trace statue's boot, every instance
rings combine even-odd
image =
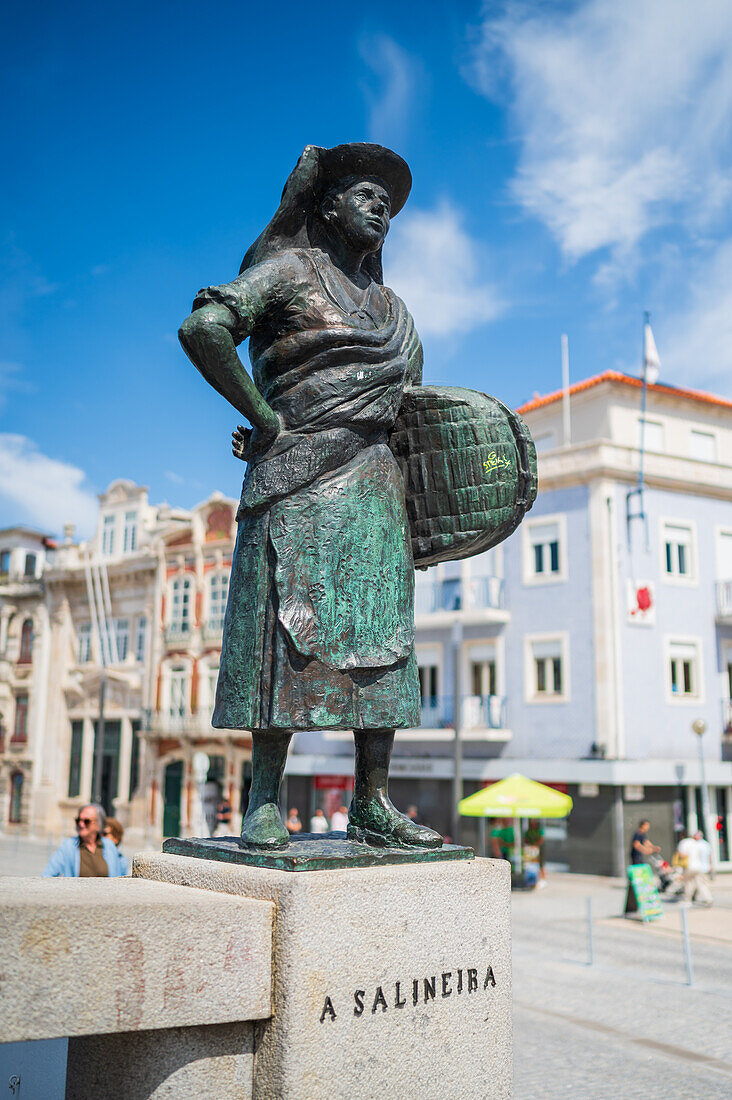
[[[253,731],[252,782],[249,794],[249,805],[241,827],[241,846],[272,850],[286,848],[291,838],[283,823],[278,804],[280,790],[291,734],[280,731]]]
[[[283,824],[279,808],[276,804],[270,802],[253,809],[249,809],[242,824],[241,841],[241,846],[254,847],[264,849],[279,849],[287,846],[290,839],[289,833]]]
[[[443,845],[443,837],[434,830],[418,824],[396,810],[384,790],[377,790],[371,798],[357,800],[354,796],[349,812],[348,837],[374,846],[385,847],[411,847],[438,848]]]
[[[348,837],[375,846],[440,848],[444,842],[442,836],[432,829],[419,825],[397,811],[388,797],[388,771],[394,737],[394,730],[354,730],[355,750],[355,775],[354,794],[349,813]]]

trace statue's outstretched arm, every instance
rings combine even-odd
[[[188,357],[208,382],[257,429],[257,450],[267,446],[277,435],[281,429],[280,419],[258,391],[237,353],[233,332],[236,323],[230,311],[220,303],[209,303],[193,311],[183,323],[179,331],[179,339]]]

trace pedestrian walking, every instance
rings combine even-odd
[[[124,834],[124,829],[120,821],[116,818],[108,817],[104,831],[104,835],[113,841],[118,850],[118,854],[123,870],[124,875],[129,874],[129,862],[127,858],[121,851],[121,844]]]
[[[223,794],[216,807],[216,825],[215,836],[225,836],[229,835],[232,813],[232,806],[230,800]]]
[[[713,898],[707,876],[711,868],[711,848],[701,832],[697,831],[693,837],[686,837],[679,842],[678,851],[683,867],[684,899],[687,903],[695,900],[708,907],[713,904]]]
[[[329,831],[328,821],[327,820],[322,809],[318,807],[312,817],[310,823],[310,833],[323,834]]]
[[[546,888],[546,877],[544,843],[544,831],[538,820],[530,820],[524,838],[524,864],[538,863],[538,875],[537,888]]]
[[[296,835],[302,831],[302,823],[297,808],[292,807],[289,811],[285,824],[289,834],[292,835]]]
[[[348,824],[348,811],[346,805],[341,805],[333,814],[331,820],[331,830],[333,831],[346,832]]]
[[[75,821],[77,835],[66,839],[52,855],[42,873],[43,877],[122,877],[125,873],[123,860],[113,840],[105,835],[106,815],[102,805],[91,803],[82,807]]]
[[[650,822],[646,819],[642,819],[639,823],[637,829],[632,838],[630,853],[630,862],[634,865],[650,862],[650,856],[660,851],[660,847],[652,843],[648,837],[648,833],[650,829]]]

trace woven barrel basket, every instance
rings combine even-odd
[[[404,476],[413,554],[416,568],[476,555],[502,542],[516,529],[536,498],[537,486],[536,450],[527,427],[521,418],[492,396],[462,388],[422,386],[407,391],[389,443]]]

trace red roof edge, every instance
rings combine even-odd
[[[648,391],[684,398],[716,406],[732,409],[732,401],[703,392],[681,387],[661,384],[648,384]],[[609,370],[572,385],[569,389],[570,397],[606,382],[614,382],[641,389],[642,379],[613,370]],[[560,389],[549,394],[535,398],[519,407],[516,411],[521,415],[542,408],[562,399],[564,391]]]

